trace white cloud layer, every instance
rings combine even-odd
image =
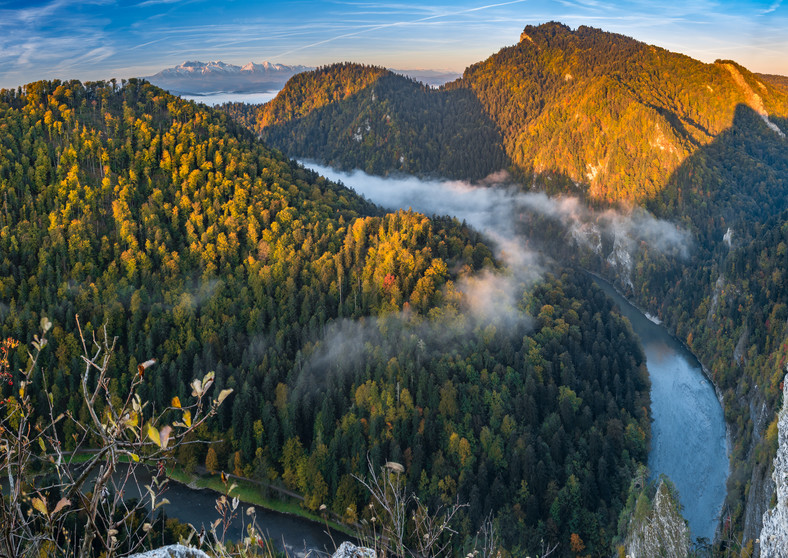
[[[561,221],[579,242],[588,242],[588,231],[595,229],[627,244],[633,252],[642,241],[651,248],[669,254],[687,258],[692,245],[689,233],[672,223],[658,219],[642,208],[636,207],[625,211],[610,209],[596,211],[584,205],[579,198],[570,196],[552,197],[540,192],[523,192],[511,184],[505,172],[493,175],[484,181],[484,185],[474,185],[463,181],[425,180],[410,176],[387,178],[368,175],[361,171],[341,172],[309,162],[308,166],[328,178],[342,182],[375,203],[389,209],[412,209],[426,214],[451,215],[488,235],[497,245],[498,255],[518,274],[539,265],[538,257],[524,246],[524,240],[516,235],[517,221],[523,211],[531,211]]]

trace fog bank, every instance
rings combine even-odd
[[[499,256],[511,267],[525,268],[514,271],[534,270],[539,264],[537,255],[524,247],[524,239],[516,235],[516,225],[522,214],[527,211],[546,216],[561,222],[571,233],[577,242],[595,249],[600,235],[607,235],[614,239],[617,248],[626,250],[631,259],[641,242],[660,252],[681,257],[688,257],[692,244],[689,233],[669,221],[658,219],[642,208],[634,207],[627,210],[606,209],[598,211],[588,207],[577,197],[568,196],[552,197],[540,192],[523,192],[513,184],[505,171],[489,176],[480,186],[461,181],[422,179],[410,176],[396,177],[381,177],[369,175],[362,171],[344,172],[314,163],[303,163],[330,180],[341,182],[375,203],[387,209],[411,209],[427,214],[452,215],[484,233],[496,242]]]

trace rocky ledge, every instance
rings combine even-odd
[[[163,547],[155,550],[133,555],[129,558],[211,558],[200,550],[186,546],[177,544]],[[376,558],[376,552],[372,549],[362,547],[358,547],[347,541],[342,543],[331,558]]]
[[[146,552],[133,555],[131,558],[210,558],[209,556],[200,550],[190,547],[178,544],[174,544]]]
[[[765,512],[763,516],[763,524],[760,536],[760,558],[788,558],[788,382],[784,382],[783,401],[783,407],[778,418],[778,447],[777,454],[774,460],[774,470],[772,475],[776,488],[777,503],[774,508]]]

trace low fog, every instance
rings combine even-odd
[[[534,273],[539,266],[538,256],[524,247],[523,239],[516,236],[516,224],[519,217],[526,210],[556,219],[564,224],[578,242],[588,244],[601,233],[613,237],[618,245],[626,247],[632,257],[640,242],[660,252],[685,258],[689,255],[692,239],[686,231],[667,221],[658,219],[643,209],[636,207],[626,211],[610,209],[596,211],[586,206],[579,198],[570,196],[552,197],[540,192],[523,192],[514,186],[505,171],[486,178],[483,185],[473,185],[467,182],[443,180],[424,180],[414,177],[380,177],[368,175],[362,171],[343,172],[313,163],[304,163],[310,168],[332,180],[341,182],[380,206],[390,209],[411,209],[427,214],[451,215],[483,232],[497,244],[497,254],[518,275],[526,271],[534,280],[539,275]]]

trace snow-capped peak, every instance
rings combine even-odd
[[[282,73],[288,73],[292,74],[309,69],[302,66],[289,66],[282,64],[273,63],[266,61],[259,63],[250,62],[242,66],[239,66],[218,61],[200,62],[202,61],[187,61],[172,68],[163,70],[157,75],[164,76],[189,76],[217,74],[224,74],[251,73],[255,74]]]
[[[300,72],[312,69],[302,66],[291,66],[266,62],[259,63],[250,62],[242,66],[227,63],[217,60],[207,62],[197,61],[187,61],[174,67],[163,70],[148,78],[154,85],[182,93],[198,93],[216,91],[267,91],[281,89],[287,79]]]

